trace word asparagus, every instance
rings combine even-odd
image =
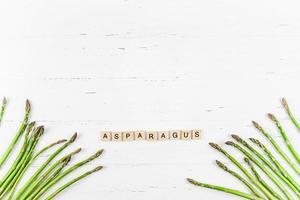
[[[175,140],[197,140],[201,139],[202,132],[198,129],[195,129],[191,130],[184,130],[162,131],[123,131],[125,132],[117,131],[102,131],[100,136],[102,141],[144,141],[142,140],[150,141],[154,141]]]

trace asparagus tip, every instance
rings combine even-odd
[[[34,128],[35,124],[35,121],[32,122],[28,124],[27,125],[27,130],[26,134],[29,135],[31,131],[36,132],[36,129]]]
[[[7,99],[8,98],[4,97],[3,98],[2,104],[5,105],[7,104]]]
[[[209,145],[214,148],[216,149],[220,149],[220,146],[218,144],[210,142]]]
[[[187,181],[193,184],[194,180],[190,178],[186,178]]]
[[[30,123],[29,123],[28,127],[32,128],[35,124],[37,122],[33,121]]]
[[[218,164],[222,162],[218,160],[214,160],[216,161],[216,164]]]
[[[83,148],[80,148],[76,149],[73,153],[73,155],[80,152],[82,149]]]
[[[64,143],[68,140],[64,139],[60,139],[62,140],[58,140],[55,144],[59,144]]]
[[[216,163],[218,166],[226,171],[227,171],[227,168],[225,164],[218,160],[216,160]]]
[[[224,153],[224,151],[218,144],[214,143],[209,143],[210,146],[222,153]]]
[[[44,129],[45,131],[44,126],[42,126],[40,132],[40,136],[44,134]]]
[[[91,169],[91,173],[97,172],[98,171],[104,168],[102,167],[104,166],[98,166],[92,170]]]
[[[252,123],[255,127],[256,128],[260,130],[263,128],[255,121],[252,121]]]
[[[237,141],[240,142],[242,142],[242,140],[238,135],[232,134],[231,137]]]
[[[72,156],[68,156],[63,162],[63,166],[66,166],[71,160]]]
[[[72,143],[76,140],[78,134],[76,133],[78,132],[75,132],[72,137],[71,137],[69,142]]]
[[[96,158],[98,157],[103,153],[104,149],[103,149],[99,150],[94,154],[95,159]]]
[[[281,99],[281,102],[284,108],[288,110],[289,108],[287,101],[284,97]]]
[[[102,148],[101,150],[99,150],[94,154],[88,158],[90,161],[97,158],[98,157],[102,154],[103,150]]]
[[[70,158],[71,157],[78,153],[83,149],[79,148],[69,154]]]
[[[43,135],[44,131],[44,126],[40,126],[36,128],[36,132],[37,136],[39,136]]]
[[[26,102],[26,106],[25,109],[27,113],[30,112],[31,108],[30,102],[27,98]]]
[[[98,151],[89,158],[92,160],[99,157],[102,153],[103,151],[103,149],[102,149]]]
[[[194,185],[200,185],[202,184],[190,178],[186,178],[186,180],[190,183]]]
[[[259,140],[258,140],[254,138],[249,138],[249,140],[256,144],[260,144]]]
[[[227,145],[233,146],[234,144],[234,142],[230,141],[225,142],[226,146]]]
[[[267,114],[267,115],[272,121],[277,122],[278,121],[274,115],[270,113]]]
[[[44,130],[44,126],[42,124],[40,127],[39,125],[36,129],[36,131],[39,131]]]

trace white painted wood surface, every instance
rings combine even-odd
[[[46,126],[47,131],[41,143],[46,143],[56,139],[68,137],[77,130],[80,135],[78,141],[69,150],[80,146],[85,147],[82,155],[76,157],[72,163],[100,148],[106,148],[103,157],[80,171],[81,172],[99,164],[106,166],[103,171],[75,185],[71,189],[60,195],[58,199],[150,200],[215,199],[239,199],[228,195],[192,186],[186,183],[185,178],[190,177],[203,181],[241,188],[234,179],[217,168],[214,163],[214,159],[227,160],[207,146],[207,142],[212,141],[222,143],[228,139],[230,133],[239,133],[245,137],[261,137],[250,125],[251,119],[257,119],[276,136],[279,136],[274,127],[265,116],[265,112],[275,112],[285,124],[293,137],[297,138],[298,134],[288,121],[286,115],[280,106],[279,97],[286,96],[295,112],[300,116],[299,92],[300,38],[300,21],[299,5],[297,1],[195,1],[171,0],[163,1],[113,0],[107,1],[85,0],[58,0],[46,1],[25,0],[21,1],[0,1],[0,95],[6,95],[9,99],[7,114],[0,130],[1,139],[0,144],[2,153],[22,117],[25,98],[31,99],[33,106],[33,119]],[[157,143],[138,142],[128,143],[106,143],[99,140],[99,131],[108,129],[119,130],[145,129],[150,130],[187,129],[199,127],[204,130],[204,139],[199,141],[168,141]]]

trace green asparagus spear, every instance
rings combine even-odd
[[[18,164],[16,168],[0,188],[0,200],[4,198],[8,191],[9,192],[13,185],[16,180],[17,180],[19,172],[24,168],[30,159],[31,156],[34,150],[36,145],[37,145],[38,141],[42,134],[43,134],[44,130],[43,126],[41,126],[36,129],[36,130],[32,135],[29,141],[28,147],[23,157],[19,163]]]
[[[63,145],[63,146],[58,149],[52,154],[51,155],[43,164],[34,174],[25,184],[18,192],[16,195],[16,199],[19,199],[27,189],[35,180],[40,174],[48,165],[55,157],[67,147],[75,141],[77,137],[77,133],[75,133],[68,142]]]
[[[290,109],[286,99],[284,98],[282,98],[281,102],[287,113],[292,122],[299,131],[300,129],[300,125],[299,123],[293,115]]]
[[[226,165],[221,162],[217,160],[216,161],[217,165],[222,169],[235,177],[243,183],[244,183],[245,186],[248,187],[253,194],[258,197],[263,198],[263,197],[260,193],[260,192],[256,190],[256,188],[252,186],[249,182],[240,175],[237,173],[229,169]]]
[[[245,156],[244,160],[248,165],[255,176],[260,183],[274,196],[278,199],[280,200],[284,200],[283,199],[269,184],[263,180],[263,179],[259,174],[255,168],[252,164],[250,160],[246,157]]]
[[[69,157],[61,162],[59,167],[57,168],[59,169],[54,170],[52,174],[49,177],[45,178],[45,180],[39,185],[38,186],[35,190],[30,193],[28,197],[24,198],[25,199],[34,199],[42,189],[58,176],[61,172],[66,165],[67,167],[67,165],[71,159],[71,156],[69,156]]]
[[[280,190],[284,193],[288,200],[293,200],[293,198],[290,194],[288,190],[282,185],[281,181],[276,178],[265,166],[250,153],[239,145],[231,141],[227,141],[226,144],[234,147],[244,154],[246,156],[262,170],[277,186]],[[300,194],[295,186],[290,183],[289,180],[284,177],[279,171],[261,155],[257,152],[255,153],[259,155],[259,158],[263,158],[263,160],[261,161],[268,163],[267,166],[270,165],[271,167],[270,169],[287,185],[291,188],[296,195],[297,195],[298,199],[300,199]],[[244,145],[244,146],[248,146],[251,152],[251,148],[252,149],[255,151],[248,143],[238,136],[236,135],[232,135],[233,138]]]
[[[260,189],[269,200],[275,200],[275,198],[269,191],[264,188],[262,184],[257,181],[240,163],[232,156],[218,145],[214,143],[209,143],[211,147],[212,147],[220,152],[226,156],[232,162],[248,177],[250,181]]]
[[[25,167],[21,172],[18,178],[13,186],[13,187],[10,193],[8,200],[11,200],[12,199],[15,192],[17,186],[21,180],[21,179],[29,167],[41,154],[50,149],[50,148],[62,143],[66,142],[68,140],[63,139],[61,140],[59,140],[45,147],[35,154],[31,160],[27,163]]]
[[[24,132],[26,128],[28,120],[29,120],[30,110],[30,104],[28,100],[26,100],[25,113],[25,115],[22,123],[18,131],[10,144],[3,155],[2,156],[0,160],[0,169],[5,162],[13,149],[21,136]]]
[[[0,114],[0,126],[3,118],[3,116],[4,114],[6,109],[7,99],[4,97],[2,101],[2,104]]]
[[[102,169],[103,167],[101,166],[99,166],[93,169],[94,170],[89,171],[74,179],[68,182],[59,188],[47,197],[46,196],[45,200],[51,200],[64,190],[73,184],[86,177]]]
[[[11,174],[16,168],[20,161],[23,157],[25,153],[26,149],[28,146],[28,139],[31,132],[35,124],[35,122],[31,122],[27,127],[25,135],[23,144],[19,153],[17,157],[8,171],[1,180],[0,184],[0,188],[2,185]]]
[[[248,194],[240,191],[229,188],[224,187],[220,186],[214,185],[203,183],[201,183],[189,178],[187,178],[187,181],[194,185],[202,187],[211,189],[220,191],[238,196],[246,199],[253,200],[265,200],[265,198],[260,198],[253,195]]]
[[[51,165],[47,171],[31,183],[27,190],[26,190],[22,196],[22,199],[26,199],[29,195],[33,193],[33,191],[36,191],[37,186],[41,185],[46,178],[50,175],[57,166],[62,165],[60,164],[66,161],[64,160],[67,160],[72,157],[76,154],[80,152],[81,150],[81,148],[79,148],[74,151],[64,156],[53,164],[54,165]]]
[[[300,186],[292,177],[282,166],[270,151],[258,140],[253,138],[249,138],[253,143],[258,145],[266,154],[272,162],[276,166],[283,176],[289,180],[299,191],[300,187]]]
[[[268,112],[268,117],[274,122],[277,127],[287,146],[293,156],[300,165],[300,157],[296,150],[294,148],[288,137],[279,121],[278,120],[273,114],[269,113]],[[299,169],[300,170],[299,168],[296,169]]]
[[[265,131],[257,122],[253,121],[252,120],[253,125],[268,139],[276,150],[282,157],[292,168],[297,174],[300,174],[300,168],[292,161],[291,160],[285,153],[277,143],[268,132]]]
[[[34,198],[33,200],[37,200],[38,199],[48,190],[55,184],[67,175],[69,174],[78,168],[84,165],[89,162],[90,162],[98,157],[102,154],[103,150],[100,150],[95,153],[95,154],[84,160],[76,164],[69,168],[61,174],[52,180],[51,182],[44,186],[42,190],[38,192],[35,192],[31,195],[35,197]]]

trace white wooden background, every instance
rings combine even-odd
[[[300,38],[300,22],[299,3],[295,1],[260,1],[218,0],[205,1],[193,0],[189,1],[179,0],[153,1],[137,0],[56,0],[48,1],[40,0],[0,1],[0,94],[9,97],[7,113],[0,131],[1,152],[3,152],[23,116],[24,99],[29,98],[33,106],[33,119],[46,126],[46,132],[42,144],[61,138],[68,138],[76,130],[80,135],[77,142],[68,151],[80,146],[84,147],[84,151],[74,159],[73,163],[87,156],[99,148],[105,148],[105,153],[102,158],[79,170],[78,174],[99,164],[106,166],[103,171],[90,177],[61,194],[58,199],[150,200],[215,199],[239,199],[225,194],[192,186],[185,181],[185,177],[192,177],[198,180],[244,189],[231,177],[215,166],[214,159],[218,159],[228,162],[225,158],[207,146],[207,142],[212,141],[222,143],[226,141],[231,133],[238,133],[245,137],[261,137],[250,124],[251,119],[257,119],[275,136],[279,136],[271,122],[265,116],[265,112],[275,112],[284,123],[293,138],[297,138],[298,134],[289,122],[279,103],[280,97],[286,96],[295,112],[300,116],[299,92]],[[149,143],[140,142],[132,143],[104,143],[99,140],[99,131],[108,129],[117,130],[139,129],[160,130],[177,129],[202,128],[205,132],[203,140],[190,142],[176,141]],[[35,163],[35,168],[46,158]]]

